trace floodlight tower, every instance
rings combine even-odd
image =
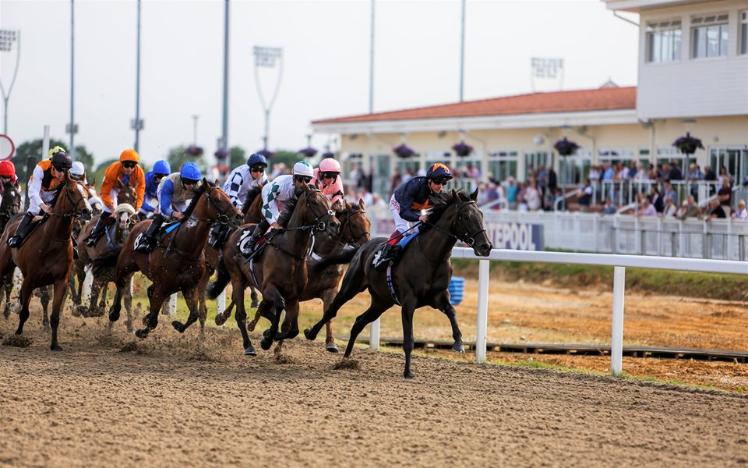
[[[267,150],[269,142],[269,122],[271,109],[277,97],[282,77],[283,67],[283,48],[273,47],[255,46],[253,50],[254,55],[255,75],[255,80],[258,94],[263,107],[265,122],[263,141],[263,149]],[[278,70],[275,86],[270,99],[266,101],[259,78],[259,68],[279,69]]]
[[[10,84],[7,91],[0,80],[0,91],[2,95],[4,107],[4,134],[8,135],[8,105],[10,94],[12,90],[17,76],[20,59],[20,31],[16,30],[0,29],[0,52],[7,52],[12,53],[15,48],[16,56],[15,67]]]

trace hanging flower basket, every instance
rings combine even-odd
[[[463,157],[469,156],[473,151],[474,148],[463,141],[461,141],[452,146],[452,148],[458,156]]]
[[[309,146],[298,151],[299,153],[308,158],[312,158],[313,157],[317,154],[317,150],[313,147]]]
[[[569,156],[574,154],[580,148],[579,145],[574,142],[569,140],[565,137],[557,141],[554,145],[554,149],[562,156]]]
[[[681,153],[689,155],[693,154],[698,149],[704,149],[704,147],[701,140],[697,138],[690,135],[690,132],[687,132],[685,136],[681,136],[673,142],[673,146],[678,149]]]
[[[195,145],[189,145],[186,149],[186,153],[194,157],[198,157],[203,155],[204,151],[202,147]]]
[[[324,153],[323,153],[321,157],[321,159],[335,158],[335,153],[328,151]]]
[[[272,158],[272,157],[274,154],[275,153],[267,149],[261,149],[256,152],[256,154],[259,154],[263,156],[268,159]]]
[[[393,151],[398,157],[403,158],[408,158],[416,154],[414,150],[406,145],[407,144],[403,143],[393,149]]]
[[[220,161],[226,160],[229,154],[228,150],[223,148],[220,148],[214,152],[214,155],[217,160]]]

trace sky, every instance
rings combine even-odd
[[[283,47],[283,72],[270,120],[269,149],[300,149],[306,145],[311,120],[368,113],[369,92],[370,0],[230,1],[229,145],[240,145],[250,152],[262,147],[264,116],[257,90],[252,50],[255,45]],[[532,92],[530,57],[557,57],[565,59],[563,89],[595,88],[610,79],[620,85],[636,85],[638,28],[619,19],[598,0],[546,0],[494,1],[467,0],[465,44],[465,100],[469,100]],[[140,136],[140,155],[149,163],[166,156],[169,148],[193,142],[193,115],[199,115],[197,141],[211,155],[221,134],[223,65],[223,0],[142,0],[141,115],[146,125]],[[122,149],[133,145],[134,134],[129,125],[135,114],[136,1],[75,0],[75,119],[80,128],[74,142],[86,145],[99,162],[116,157]],[[453,102],[459,100],[460,0],[376,0],[374,110],[379,111]],[[0,0],[0,28],[21,30],[21,50],[18,77],[9,101],[9,134],[17,143],[41,137],[45,123],[51,125],[51,136],[69,141],[64,131],[70,112],[70,2],[66,0]],[[15,55],[0,51],[0,78],[7,88],[15,66]],[[258,79],[268,97],[278,76],[277,69],[262,69]],[[337,144],[333,135],[315,135],[311,144],[319,149]],[[560,82],[536,82],[536,90],[559,89]]]

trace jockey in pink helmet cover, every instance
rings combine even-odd
[[[314,171],[314,176],[311,182],[319,187],[321,192],[325,195],[332,205],[339,201],[342,203],[344,202],[344,189],[342,180],[340,176],[341,169],[339,162],[332,158],[325,158],[320,162],[318,167]]]

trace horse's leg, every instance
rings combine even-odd
[[[5,304],[3,314],[6,319],[9,318],[11,311],[11,296],[14,284],[13,277],[13,270],[11,273],[7,275],[3,278],[5,298]]]
[[[261,344],[262,349],[267,350],[270,348],[276,336],[278,336],[278,330],[280,317],[285,306],[285,300],[283,297],[274,285],[269,285],[263,292],[263,301],[271,302],[273,306],[275,314],[271,323],[271,327],[263,333],[263,337]]]
[[[30,280],[25,276],[21,287],[20,296],[21,309],[19,313],[19,323],[18,327],[16,331],[16,335],[21,335],[23,332],[23,328],[25,323],[29,317],[29,304],[33,293],[33,289]]]
[[[335,353],[339,352],[338,346],[336,345],[335,340],[333,333],[332,326],[332,320],[330,320],[325,324],[326,328],[326,333],[325,348],[328,352]],[[327,310],[329,306],[333,300],[337,292],[337,288],[331,288],[324,291],[322,295],[323,307],[323,311]]]
[[[91,287],[88,310],[86,312],[84,307],[81,309],[81,313],[85,316],[94,316],[99,315],[99,311],[97,306],[100,293],[101,295],[102,286],[107,286],[102,284],[102,280],[98,277],[94,277]]]
[[[160,288],[156,288],[154,284],[149,287],[149,312],[144,319],[145,327],[135,331],[135,335],[139,338],[143,339],[147,337],[151,330],[155,329],[158,324],[158,317],[161,306],[164,302],[171,294],[164,291]]]
[[[256,351],[252,344],[246,328],[246,311],[244,303],[244,285],[237,281],[232,281],[232,303],[236,305],[235,320],[242,336],[244,350],[244,354],[248,356],[256,356]]]
[[[257,308],[259,304],[258,295],[256,288],[254,286],[250,286],[251,296],[251,308]]]
[[[40,300],[42,305],[43,311],[43,318],[42,323],[44,328],[48,330],[50,326],[49,319],[48,308],[49,310],[50,295],[49,291],[52,285],[42,286],[44,287],[39,288],[40,294]]]
[[[305,337],[310,340],[314,340],[322,327],[336,316],[339,309],[346,303],[366,288],[365,280],[362,268],[351,265],[344,278],[342,286],[340,290],[335,296],[330,305],[326,307],[322,318],[315,324],[311,328],[304,331]],[[352,270],[356,267],[356,271]]]
[[[390,300],[389,302],[376,298],[378,297],[372,295],[370,307],[366,311],[357,317],[351,329],[350,336],[345,352],[344,357],[349,358],[351,354],[357,338],[366,325],[374,321],[389,308],[392,303]]]
[[[50,347],[52,351],[62,351],[62,349],[58,343],[58,327],[60,319],[60,316],[67,293],[68,283],[67,278],[63,278],[54,283],[54,293],[51,318],[50,322],[52,334]]]
[[[194,323],[198,318],[199,313],[198,308],[199,297],[198,294],[198,288],[193,287],[188,289],[183,289],[182,292],[188,307],[189,315],[186,322],[184,324],[176,320],[172,321],[172,325],[178,332],[182,333]]]
[[[411,354],[414,346],[413,329],[413,317],[415,309],[415,300],[409,301],[402,301],[401,315],[403,332],[403,348],[405,356],[404,378],[414,378],[414,375],[411,371]]]
[[[133,279],[132,274],[129,279],[126,283],[123,292],[124,300],[124,304],[126,311],[127,318],[126,323],[127,331],[132,333],[133,329],[132,299],[132,283]],[[105,304],[106,300],[107,290],[106,283],[103,291],[102,300]]]
[[[258,304],[257,308],[253,319],[247,326],[248,331],[254,331],[255,328],[257,324],[262,316],[260,308]]]
[[[449,320],[452,330],[452,334],[454,341],[452,349],[457,352],[464,353],[464,346],[462,340],[462,336],[456,317],[455,310],[449,300],[449,296],[446,290],[434,297],[432,307],[436,308],[445,314]]]

